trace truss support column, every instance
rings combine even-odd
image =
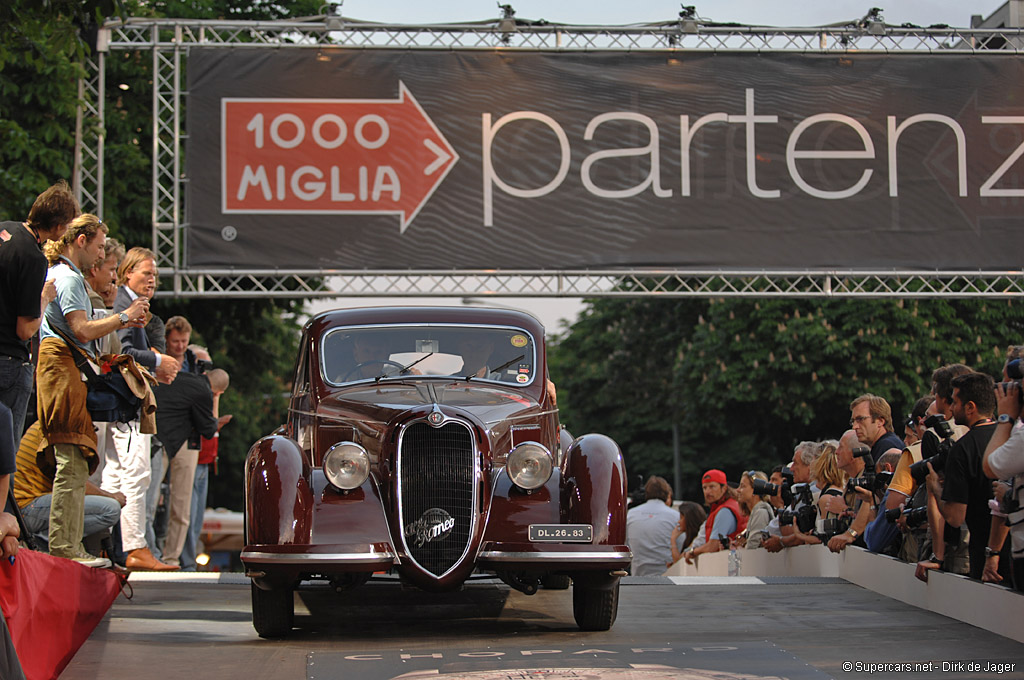
[[[152,78],[153,82],[152,103],[152,145],[151,156],[152,160],[151,173],[152,201],[151,219],[152,231],[152,244],[153,250],[157,255],[156,265],[161,265],[158,218],[160,199],[159,183],[160,179],[160,156],[159,152],[160,142],[160,119],[162,112],[160,105],[160,85],[159,40],[159,26],[155,24],[151,27],[152,63]]]
[[[152,231],[153,250],[157,257],[156,265],[174,273],[174,293],[182,293],[182,283],[178,274],[182,268],[180,239],[181,199],[180,157],[181,153],[181,60],[183,33],[181,25],[174,25],[171,47],[163,45],[159,26],[154,26],[150,34],[153,53],[153,116],[152,180],[153,192]]]
[[[105,58],[109,42],[109,29],[99,29],[95,59],[87,58],[83,64],[83,75],[78,82],[78,95],[79,103],[76,113],[74,167],[71,179],[73,191],[82,209],[103,216],[103,169],[105,126],[104,110],[105,96]]]

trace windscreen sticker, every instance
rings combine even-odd
[[[510,342],[512,346],[519,348],[525,347],[528,343],[528,339],[524,335],[520,334],[516,334],[510,338]]]

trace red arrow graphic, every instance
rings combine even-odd
[[[400,214],[400,229],[403,233],[458,160],[458,155],[416,101],[402,81],[397,100],[328,99],[222,99],[222,212],[227,213],[344,214]]]

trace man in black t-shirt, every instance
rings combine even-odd
[[[29,359],[29,341],[39,330],[43,311],[56,294],[55,285],[46,282],[47,261],[40,248],[48,240],[57,240],[64,234],[68,225],[79,213],[79,206],[66,182],[62,180],[36,197],[25,223],[9,221],[0,223],[0,404],[11,411],[13,441],[9,445],[15,450],[23,432],[28,400],[31,393],[33,372]],[[0,497],[6,498],[6,489],[0,488]]]
[[[952,379],[953,395],[952,410],[955,423],[970,427],[970,431],[955,442],[945,461],[944,482],[940,483],[938,475],[933,471],[927,476],[928,491],[937,499],[940,512],[950,526],[959,527],[966,522],[970,535],[968,548],[970,559],[970,577],[981,579],[985,563],[985,555],[992,519],[988,503],[992,496],[991,482],[986,477],[982,469],[983,454],[995,429],[993,418],[995,403],[993,378],[984,374],[971,372]]]
[[[850,404],[851,414],[850,426],[861,443],[871,448],[871,454],[873,462],[877,462],[885,452],[892,448],[903,449],[903,440],[894,432],[891,408],[889,404],[884,398],[871,394],[863,394],[857,398]]]

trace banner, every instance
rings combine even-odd
[[[688,268],[996,270],[1021,268],[1024,143],[1024,62],[1004,55],[929,55],[637,52],[560,53],[487,51],[326,49],[193,48],[188,60],[186,266],[303,269],[471,269]]]

